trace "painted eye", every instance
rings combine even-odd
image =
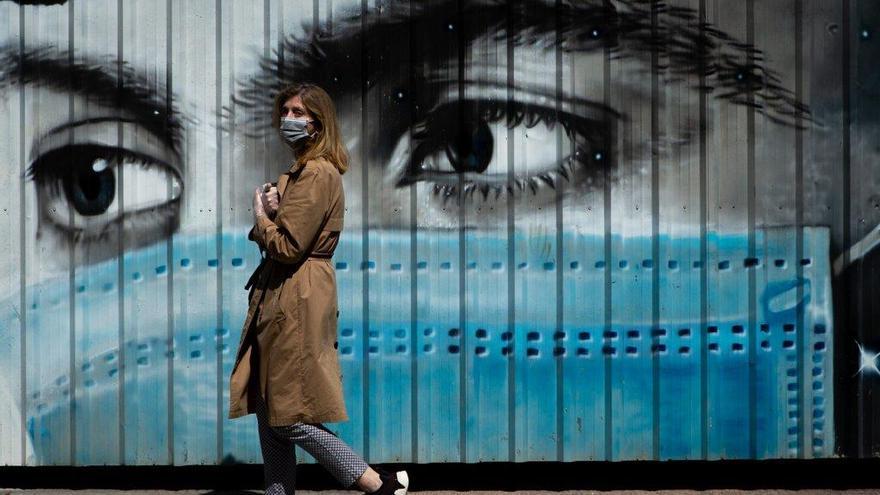
[[[542,188],[556,189],[564,183],[600,175],[609,164],[610,129],[600,121],[534,104],[474,99],[461,102],[450,102],[435,108],[412,131],[412,144],[402,139],[398,144],[395,156],[403,149],[412,149],[400,168],[396,183],[398,187],[418,182],[432,185],[432,192],[445,200],[459,193],[471,195],[478,191],[485,200],[505,192],[512,196],[524,191],[537,195]],[[509,158],[507,146],[497,146],[511,130],[518,146],[525,146]],[[563,126],[562,156],[558,156],[556,124]],[[510,164],[516,172],[512,179],[507,172]]]
[[[138,222],[137,230],[162,229],[166,219],[177,214],[183,183],[175,167],[156,158],[123,148],[90,144],[68,145],[43,153],[30,167],[30,174],[37,185],[42,215],[55,227],[74,236],[78,240],[104,237],[112,227],[120,222]]]

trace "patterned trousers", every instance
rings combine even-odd
[[[344,488],[350,488],[368,468],[366,462],[345,443],[321,424],[299,423],[274,427],[269,425],[266,404],[259,398],[257,405],[257,415],[259,435],[264,465],[265,495],[294,495],[296,460],[294,445],[298,445],[310,454],[338,480]]]

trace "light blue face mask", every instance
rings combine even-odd
[[[313,137],[307,130],[307,125],[314,121],[302,119],[284,118],[281,121],[279,131],[282,137],[288,144],[292,145],[300,140]]]
[[[609,447],[614,460],[652,458],[652,411],[659,424],[659,456],[671,459],[699,459],[704,427],[708,458],[748,458],[750,422],[756,430],[755,457],[775,457],[826,457],[834,454],[831,286],[827,228],[803,228],[803,259],[795,259],[796,228],[756,230],[756,258],[748,258],[748,237],[743,234],[708,234],[708,263],[700,264],[700,237],[659,238],[660,260],[651,260],[652,237],[611,237],[611,260],[605,258],[605,237],[565,232],[562,238],[563,258],[557,261],[545,247],[557,240],[518,231],[510,241],[505,233],[469,232],[465,236],[466,258],[460,261],[459,232],[427,230],[414,237],[407,231],[372,229],[369,259],[363,260],[361,235],[343,234],[334,256],[339,306],[338,348],[349,420],[332,427],[359,451],[369,427],[370,462],[410,461],[416,442],[419,462],[458,461],[463,427],[468,461],[508,460],[511,437],[517,461],[556,459],[556,438],[562,439],[566,460],[604,459]],[[176,234],[170,242],[125,253],[121,270],[115,260],[76,268],[73,284],[66,276],[27,288],[24,309],[16,292],[0,301],[0,383],[23,411],[27,436],[34,448],[33,464],[118,464],[121,449],[128,464],[163,464],[173,462],[215,464],[219,458],[261,462],[254,418],[228,420],[228,383],[247,305],[244,283],[261,257],[243,229],[218,236]],[[652,282],[659,269],[659,324],[652,323]],[[701,273],[707,272],[705,320],[701,322]],[[20,362],[22,321],[26,322],[26,362]],[[509,437],[509,419],[514,420],[515,436]],[[27,387],[19,390],[23,368]],[[701,400],[708,420],[701,423]],[[756,402],[750,418],[750,394]],[[370,292],[363,293],[367,273]]]

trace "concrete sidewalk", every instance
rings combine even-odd
[[[828,494],[869,495],[880,494],[880,489],[840,490],[827,490],[820,490],[675,490],[649,491],[634,490],[630,491],[518,491],[512,492],[492,491],[411,491],[420,495],[585,495],[590,494],[613,495],[824,495]],[[218,491],[204,490],[160,491],[139,490],[133,491],[111,490],[30,490],[0,489],[0,495],[82,495],[86,494],[103,495],[262,495],[262,491]],[[360,492],[335,490],[320,491],[298,490],[297,494],[308,495],[355,495]]]

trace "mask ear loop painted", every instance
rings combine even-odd
[[[844,252],[837,257],[833,263],[832,270],[835,277],[839,275],[854,262],[859,260],[864,257],[876,248],[880,243],[880,223],[874,229]]]

